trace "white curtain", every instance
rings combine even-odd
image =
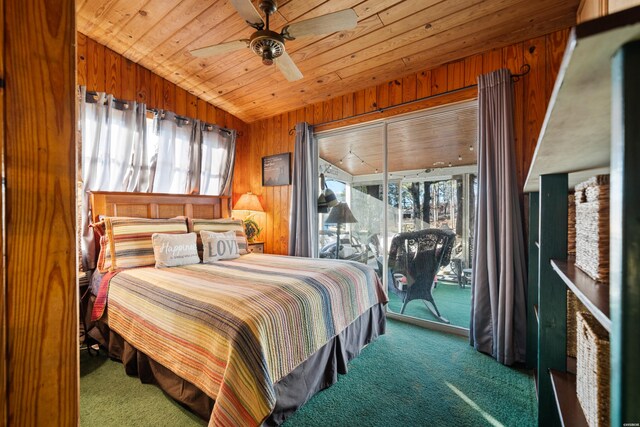
[[[136,137],[134,138],[129,166],[123,183],[125,192],[150,192],[157,158],[156,147],[152,145],[152,141],[147,137],[153,125],[153,120],[147,118],[148,112],[144,114],[136,114]]]
[[[230,195],[234,168],[236,132],[182,117],[168,111],[147,111],[145,105],[130,101],[123,102],[115,100],[113,96],[102,93],[87,96],[85,88],[80,87],[79,125],[82,148],[82,219],[81,223],[83,264],[87,268],[94,268],[95,256],[93,232],[89,227],[91,221],[89,191],[114,191],[217,195]]]
[[[88,102],[85,88],[80,89],[81,104],[79,122],[82,144],[82,235],[81,244],[83,256],[83,265],[87,268],[94,268],[95,255],[93,233],[89,227],[91,216],[89,202],[89,191],[124,191],[128,189],[126,180],[129,176],[133,154],[144,128],[146,109],[145,105],[134,102],[118,102],[110,95],[99,93]]]
[[[151,192],[158,193],[187,194],[191,193],[191,177],[190,173],[193,169],[191,162],[193,156],[192,151],[198,146],[197,141],[198,127],[193,121],[178,116],[171,112],[166,111],[156,115],[154,119],[153,130],[148,137],[152,145],[157,147],[157,162],[155,168],[155,175]]]
[[[202,137],[201,154],[202,158],[199,185],[200,194],[211,195],[231,195],[231,186],[234,170],[236,138],[236,131],[223,129],[216,126],[203,124],[202,127]]]

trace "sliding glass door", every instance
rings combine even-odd
[[[477,107],[474,101],[432,109],[408,116],[398,117],[373,124],[319,134],[320,170],[326,181],[325,195],[331,197],[330,191],[349,208],[350,217],[341,216],[346,223],[336,224],[330,208],[319,216],[320,256],[352,260],[368,264],[374,268],[383,282],[390,299],[388,310],[394,316],[425,324],[434,323],[468,329],[470,314],[470,280],[473,255],[473,230],[475,198],[477,184],[475,158]],[[336,251],[338,227],[340,231],[338,251]]]

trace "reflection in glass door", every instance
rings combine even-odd
[[[384,148],[381,136],[381,126],[377,125],[329,134],[319,138],[319,171],[325,178],[327,190],[334,192],[338,200],[346,204],[350,214],[350,222],[340,224],[339,248],[336,252],[338,224],[330,220],[330,210],[319,215],[319,252],[321,258],[338,258],[369,264],[382,278],[384,258],[382,244],[385,221],[381,213],[384,209],[384,199],[383,162]]]

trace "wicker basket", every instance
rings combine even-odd
[[[579,313],[577,315],[577,342],[578,346],[577,353],[577,396],[588,423],[591,427],[601,427],[610,425],[609,415],[610,411],[609,405],[610,397],[610,350],[608,333],[590,313]]]
[[[571,290],[567,290],[567,349],[566,347],[567,356],[575,358],[577,357],[577,312],[589,312],[586,308],[575,295]]]
[[[568,229],[567,240],[568,256],[575,256],[576,252],[576,217],[575,194],[571,193],[568,197]]]
[[[576,266],[598,282],[608,283],[609,277],[609,175],[598,175],[576,186],[575,190],[576,238]]]

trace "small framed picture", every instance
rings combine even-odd
[[[291,159],[291,153],[284,153],[270,156],[262,157],[262,186],[272,186],[291,185],[291,171],[290,167]]]

